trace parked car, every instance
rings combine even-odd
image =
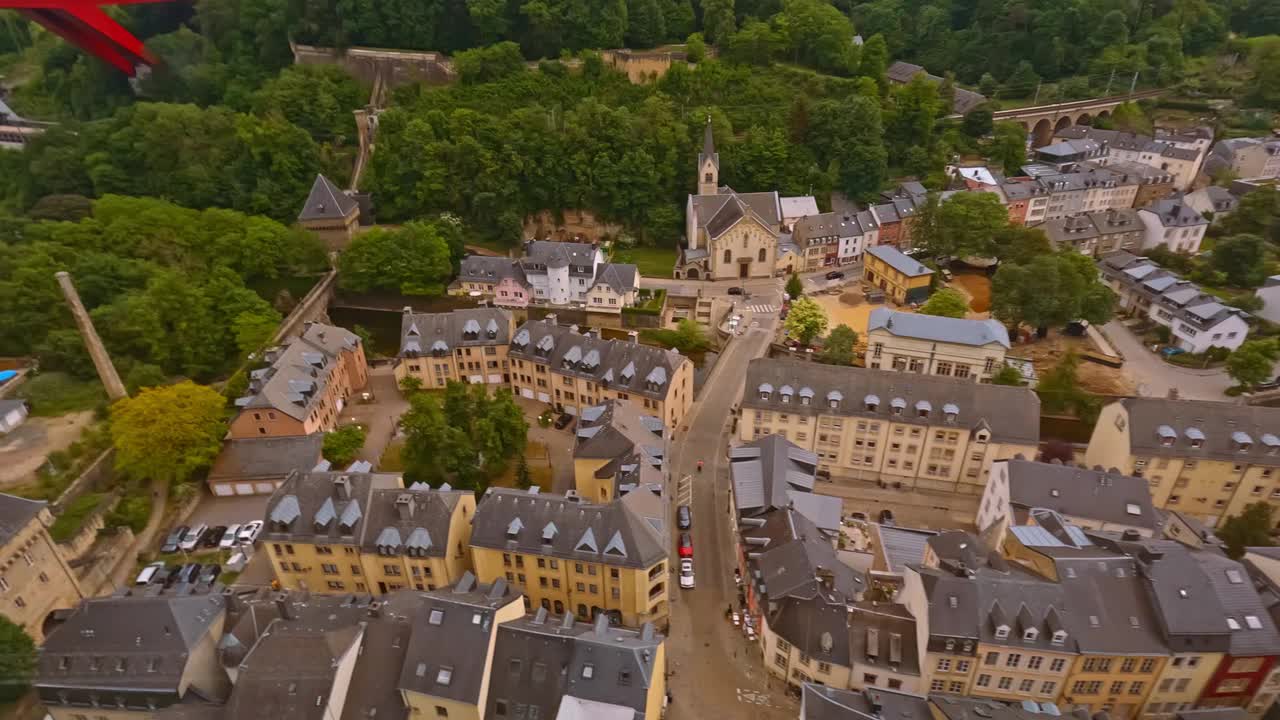
[[[209,564],[204,566],[199,575],[197,582],[201,584],[212,584],[221,573],[221,567],[217,564]]]
[[[563,413],[555,420],[554,427],[557,429],[564,429],[571,425],[575,417],[567,413]]]
[[[195,550],[200,540],[208,530],[207,524],[201,523],[201,524],[191,527],[183,537],[179,545],[179,549],[186,551],[190,551]]]
[[[731,621],[734,627],[740,626],[741,622],[741,617],[738,611],[734,610],[731,614]]]
[[[255,543],[261,533],[263,526],[263,521],[259,520],[254,520],[242,526],[238,535],[238,540],[240,544],[244,544],[251,545]]]
[[[677,525],[680,530],[687,530],[691,529],[691,524],[692,520],[691,515],[691,508],[687,505],[680,505],[677,509]]]
[[[840,280],[845,278],[845,273],[841,271],[829,271],[825,276],[827,280]]]
[[[694,588],[695,584],[693,565],[692,559],[687,558],[680,559],[680,566],[679,583],[681,588],[688,589]]]
[[[1255,391],[1271,390],[1280,387],[1280,376],[1276,376],[1273,380],[1256,385],[1252,388]]]
[[[184,524],[173,529],[162,544],[160,548],[160,552],[165,553],[172,553],[177,551],[182,540],[190,528]]]
[[[216,548],[227,529],[226,525],[219,525],[208,529],[203,535],[199,541],[199,546],[203,548]]]
[[[744,288],[738,286],[734,286],[727,289],[727,295],[744,295]]]
[[[882,525],[891,526],[895,526],[895,520],[894,513],[888,509],[882,509],[879,514],[879,523]]]
[[[679,551],[678,553],[681,558],[691,558],[693,555],[693,549],[691,535],[687,532],[682,532],[679,537]]]
[[[185,583],[193,583],[198,579],[202,566],[200,563],[189,563],[182,566],[166,580],[166,586]]]
[[[149,564],[142,569],[135,579],[135,586],[144,586],[153,583],[156,576],[164,569],[165,565],[164,561],[158,561]]]
[[[232,549],[237,543],[238,534],[241,528],[241,524],[233,524],[226,528],[218,543],[219,549]]]

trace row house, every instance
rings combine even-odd
[[[1228,172],[1237,177],[1244,178],[1271,178],[1280,177],[1280,139],[1272,138],[1228,138],[1215,143],[1205,163],[1206,173]]]
[[[1183,190],[1189,188],[1196,178],[1207,155],[1212,141],[1212,132],[1206,128],[1197,128],[1182,134],[1160,134],[1152,136],[1075,125],[1055,132],[1055,140],[1094,140],[1105,148],[1105,155],[1092,161],[1101,164],[1118,161],[1134,162],[1156,168],[1173,176],[1176,189]]]
[[[446,313],[415,313],[409,308],[404,309],[401,324],[399,360],[394,369],[397,385],[411,377],[417,379],[423,388],[444,388],[449,381],[500,386],[508,386],[511,379],[508,352],[514,329],[514,321],[510,312],[497,308],[461,309]]]
[[[582,307],[594,312],[621,313],[622,308],[635,305],[640,282],[638,268],[631,264],[608,263],[600,247],[591,243],[545,241],[533,240],[525,243],[522,257],[516,260],[499,257],[473,255],[462,259],[458,277],[450,289],[451,293],[490,298],[500,307],[526,307],[531,304]]]
[[[851,264],[859,261],[865,250],[878,244],[880,227],[871,211],[859,211],[848,213],[824,213],[804,217],[796,221],[793,228],[792,239],[803,255],[805,271],[815,271],[825,267]]]
[[[1249,335],[1248,314],[1241,310],[1224,304],[1215,296],[1204,292],[1197,286],[1162,268],[1147,258],[1120,251],[1103,256],[1098,263],[1102,279],[1117,294],[1117,304],[1122,314],[1146,319],[1169,328],[1171,344],[1188,352],[1201,353],[1212,347],[1238,348]]]
[[[772,433],[782,436],[817,456],[819,470],[844,477],[893,483],[903,486],[981,494],[993,461],[1035,453],[1038,442],[1039,400],[1027,388],[958,382],[950,378],[761,358],[748,365],[738,427],[739,440],[746,443]]]
[[[1111,208],[1103,211],[1056,219],[1046,222],[1039,226],[1044,232],[1055,249],[1068,248],[1085,255],[1096,257],[1119,251],[1139,252],[1143,246],[1146,229],[1136,210]]]
[[[574,486],[578,496],[596,502],[608,502],[639,488],[656,486],[666,488],[665,462],[668,450],[665,425],[659,417],[642,413],[632,403],[615,400],[609,400],[598,406],[586,408],[581,413],[576,427],[573,451]]]
[[[1175,252],[1190,254],[1197,254],[1209,224],[1208,220],[1197,210],[1183,201],[1181,197],[1170,197],[1151,204],[1139,210],[1139,217],[1145,228],[1143,248],[1148,249],[1163,245]]]
[[[250,371],[247,394],[234,402],[239,411],[229,426],[228,438],[244,438],[296,436],[335,429],[347,400],[367,384],[369,371],[363,344],[358,336],[345,329],[319,323],[307,323],[301,335],[288,338],[282,345],[269,349],[262,355],[267,366]]]

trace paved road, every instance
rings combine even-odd
[[[683,591],[673,582],[673,603],[668,655],[669,685],[674,701],[667,716],[676,720],[751,716],[765,720],[795,718],[799,705],[785,696],[780,682],[770,682],[761,662],[758,647],[724,619],[725,608],[736,602],[737,591],[733,581],[734,552],[727,517],[729,475],[725,454],[731,422],[730,409],[739,401],[746,364],[753,358],[763,355],[778,323],[776,313],[756,317],[760,324],[735,339],[722,356],[689,416],[689,429],[677,442],[672,454],[672,477],[677,480],[687,475],[692,477],[694,558],[697,588]],[[704,470],[699,474],[695,463],[704,460]],[[776,305],[781,299],[774,290],[771,301]]]
[[[1106,335],[1125,358],[1125,369],[1138,385],[1137,395],[1152,397],[1166,397],[1170,388],[1177,388],[1181,399],[1209,400],[1224,402],[1234,402],[1223,394],[1226,389],[1235,383],[1221,369],[1209,370],[1196,370],[1170,365],[1159,358],[1140,342],[1139,338],[1118,321],[1114,320],[1102,326]]]

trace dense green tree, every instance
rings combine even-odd
[[[4,616],[0,616],[0,679],[0,703],[13,703],[24,696],[35,676],[37,665],[37,651],[35,643],[22,627]]]
[[[994,246],[994,255],[1003,262],[1008,262],[1024,264],[1032,262],[1037,256],[1052,254],[1052,246],[1043,230],[1038,227],[1032,227],[1009,225],[997,231],[993,236]]]
[[[963,116],[962,125],[963,132],[970,137],[979,138],[991,133],[994,127],[992,110],[985,104],[970,111]]]
[[[824,0],[783,0],[782,12],[775,17],[792,61],[837,74],[850,74],[857,66],[856,46],[854,42],[854,28],[848,17]]]
[[[216,390],[187,381],[178,384],[142,390],[137,396],[118,401],[111,408],[110,433],[116,451],[115,462],[117,468],[134,478],[177,483],[187,480],[194,472],[209,466],[218,454],[226,428],[224,417],[225,400]]]
[[[788,333],[794,337],[803,345],[807,345],[826,331],[828,322],[825,311],[819,304],[807,297],[802,297],[793,301],[784,326]]]
[[[924,215],[917,215],[915,228],[922,230],[918,235],[913,228],[913,239],[935,257],[963,257],[967,256],[992,257],[996,254],[995,235],[1008,226],[1008,212],[996,194],[982,192],[956,193],[938,204],[935,212],[928,207],[922,208]]]
[[[396,230],[377,228],[358,235],[339,258],[339,280],[342,287],[359,292],[378,290],[397,291],[407,295],[441,295],[452,276],[453,270],[448,243],[434,223],[411,222]]]
[[[1067,352],[1058,363],[1041,377],[1037,383],[1035,390],[1040,399],[1042,411],[1046,413],[1070,413],[1087,422],[1092,424],[1102,404],[1097,397],[1090,394],[1080,386],[1078,375],[1078,358],[1074,352]]]
[[[405,434],[404,457],[406,480],[436,484],[448,481],[456,487],[483,492],[491,478],[501,473],[512,459],[524,453],[528,425],[510,390],[503,387],[491,394],[485,386],[448,382],[443,398],[424,393],[410,395],[410,409],[400,418],[400,426]]]
[[[1014,330],[1024,324],[1037,328],[1043,334],[1051,327],[1082,319],[1099,325],[1110,319],[1113,310],[1114,296],[1110,289],[1100,281],[1096,268],[1089,257],[1070,251],[1038,256],[1028,263],[1003,263],[995,275],[992,285],[992,314]]]
[[[993,162],[1007,175],[1012,176],[1021,174],[1021,167],[1027,162],[1027,152],[1026,148],[1027,134],[1017,123],[1007,121],[994,123],[994,137],[988,153]]]
[[[1280,345],[1274,338],[1247,340],[1227,357],[1226,368],[1228,375],[1243,387],[1248,388],[1271,380],[1273,375],[1272,369],[1280,356]]]
[[[1009,365],[1005,365],[998,370],[992,377],[991,383],[996,385],[1017,386],[1023,385],[1024,381],[1021,372],[1016,368]]]
[[[1212,266],[1224,274],[1231,285],[1242,288],[1254,288],[1262,284],[1268,273],[1266,262],[1266,243],[1262,237],[1252,234],[1239,234],[1220,239],[1215,245],[1211,257]]]
[[[518,45],[512,42],[502,42],[491,46],[472,49],[458,53],[453,59],[459,78],[463,83],[478,84],[484,83],[524,72],[525,68],[524,61]]]
[[[702,21],[703,33],[707,41],[718,45],[727,41],[736,32],[736,23],[734,7],[734,0],[702,0]]]
[[[785,38],[770,23],[748,18],[736,33],[729,37],[723,51],[726,58],[741,64],[770,65],[783,48]]]
[[[1271,537],[1273,508],[1270,504],[1264,501],[1258,501],[1245,506],[1240,514],[1228,517],[1217,531],[1218,537],[1226,543],[1226,551],[1230,557],[1238,559],[1243,556],[1247,547],[1268,546],[1275,545]]]
[[[1261,236],[1273,243],[1280,242],[1280,190],[1267,186],[1242,196],[1236,209],[1228,215],[1215,222],[1223,234],[1232,235],[1247,234]]]
[[[847,366],[853,363],[855,356],[855,349],[858,339],[857,333],[845,323],[834,326],[823,340],[821,350],[814,356],[816,361],[825,364]]]
[[[927,152],[933,147],[935,123],[943,109],[938,97],[937,86],[921,74],[916,76],[907,84],[895,87],[891,95],[891,101],[884,120],[884,142],[888,147],[891,161],[912,172],[921,172],[926,168],[910,167],[912,151]]]
[[[969,310],[968,300],[956,290],[946,288],[933,293],[919,311],[921,314],[955,318],[965,318]]]
[[[253,94],[251,102],[255,113],[278,113],[294,125],[307,131],[317,140],[341,139],[348,142],[355,142],[356,128],[353,111],[362,107],[368,102],[368,91],[356,80],[336,65],[297,65],[287,68]]]
[[[360,425],[351,424],[339,427],[325,434],[323,441],[322,454],[335,468],[345,468],[357,459],[359,454],[365,443],[366,437],[366,430]]]
[[[980,93],[989,98],[994,98],[998,92],[999,86],[998,82],[994,76],[989,72],[984,72],[979,81],[979,85],[978,89]]]
[[[1258,45],[1251,54],[1249,61],[1253,76],[1249,89],[1248,100],[1255,105],[1275,110],[1280,110],[1280,39],[1272,39]]]
[[[803,294],[803,284],[799,276],[793,272],[789,277],[786,284],[785,290],[788,296],[793,300],[799,297]]]
[[[662,328],[641,330],[641,334],[644,339],[649,342],[678,350],[682,353],[689,354],[705,352],[711,347],[711,342],[701,325],[694,321],[687,319],[680,319],[674,329]]]
[[[1014,71],[1005,82],[1003,90],[1004,94],[1010,97],[1026,97],[1032,95],[1040,83],[1041,79],[1030,62],[1024,60],[1019,63]]]
[[[862,50],[858,72],[862,76],[872,78],[883,87],[887,87],[885,73],[889,63],[889,49],[884,37],[879,34],[875,34],[865,40]]]
[[[704,39],[702,33],[692,33],[686,40],[686,50],[688,62],[697,63],[702,61],[705,56],[706,50],[706,44]]]
[[[667,36],[666,23],[661,6],[658,0],[629,0],[627,4],[628,12],[626,37],[628,46],[634,48],[651,48],[663,42]]]
[[[883,187],[887,174],[887,153],[882,141],[881,115],[878,103],[870,97],[856,96],[839,101],[828,100],[815,104],[811,117],[809,136],[816,155],[830,160],[835,166],[838,187],[851,198],[866,200],[874,198]]]

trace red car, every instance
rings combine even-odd
[[[690,534],[686,532],[679,535],[679,557],[686,558],[692,558],[693,554],[692,540]]]

